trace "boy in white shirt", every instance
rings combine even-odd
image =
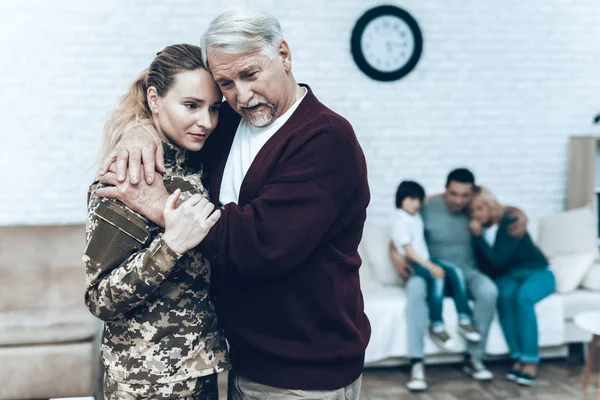
[[[423,219],[419,213],[425,197],[425,191],[421,185],[413,181],[402,181],[399,186],[396,195],[396,204],[397,210],[392,232],[392,240],[399,253],[407,258],[414,271],[414,275],[423,278],[427,284],[428,292],[428,303],[430,318],[430,336],[437,345],[446,350],[454,350],[455,344],[447,332],[442,318],[445,287],[446,281],[450,285],[459,318],[459,333],[469,341],[476,342],[481,341],[481,336],[474,328],[472,322],[472,313],[468,303],[465,281],[461,269],[440,259],[431,258],[425,238]],[[424,378],[423,359],[410,360],[413,367],[418,364]]]

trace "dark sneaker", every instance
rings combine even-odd
[[[530,386],[534,385],[536,378],[536,376],[531,375],[521,372],[517,378],[516,377],[516,381],[519,385],[526,386]]]
[[[450,351],[455,349],[456,345],[455,343],[444,328],[438,329],[430,329],[430,336],[433,341],[442,349]]]
[[[511,368],[507,371],[506,375],[506,379],[509,381],[516,382],[519,376],[520,377],[521,376],[521,372],[513,368]]]
[[[480,342],[482,338],[480,334],[475,329],[472,324],[473,323],[462,323],[464,324],[459,324],[458,330],[459,334],[463,336],[466,340],[476,343],[476,342]]]
[[[492,380],[494,376],[492,372],[488,370],[482,362],[472,357],[465,363],[464,371],[468,374],[474,379],[480,381],[487,381]]]

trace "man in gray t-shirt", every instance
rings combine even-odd
[[[475,328],[483,336],[479,343],[468,342],[465,364],[465,371],[478,380],[490,380],[494,375],[485,367],[481,361],[485,353],[488,332],[496,309],[497,289],[493,281],[478,270],[471,238],[468,210],[475,183],[474,175],[468,169],[456,169],[448,175],[445,192],[441,195],[433,197],[427,200],[421,211],[424,222],[425,234],[429,251],[432,257],[439,258],[460,268],[463,273],[469,293],[474,301],[473,320]],[[413,366],[408,387],[412,390],[425,390],[427,386],[425,380],[423,361],[424,351],[424,337],[428,326],[427,286],[425,280],[418,276],[411,276],[410,267],[391,246],[391,257],[398,272],[406,278],[410,277],[406,283],[407,304],[406,309],[407,327],[408,355]],[[526,229],[526,219],[517,213],[518,220],[517,235]]]
[[[464,210],[456,212],[451,210],[446,203],[446,195],[440,195],[427,200],[421,211],[422,217],[424,221],[426,239],[429,251],[432,257],[440,258],[458,266],[463,269],[473,270],[477,269],[474,250],[472,246],[471,235],[469,228],[470,218]],[[454,189],[456,183],[452,182],[449,188]],[[472,190],[469,184],[467,190]]]

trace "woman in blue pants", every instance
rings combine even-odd
[[[516,239],[508,233],[508,226],[514,221],[503,212],[503,208],[490,192],[484,188],[478,186],[471,204],[471,227],[476,254],[482,270],[494,279],[498,287],[498,313],[501,326],[514,363],[507,373],[506,378],[522,385],[532,385],[535,381],[539,359],[538,330],[534,305],[555,291],[555,278],[549,267],[547,260],[528,234]]]

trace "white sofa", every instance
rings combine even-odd
[[[542,357],[562,357],[568,355],[568,344],[590,342],[591,335],[577,327],[572,319],[580,311],[600,309],[600,268],[596,228],[591,210],[579,209],[543,217],[535,221],[530,219],[528,227],[531,235],[549,259],[557,280],[557,292],[537,304],[536,308]],[[389,226],[367,223],[359,249],[363,262],[360,272],[366,312],[372,327],[372,336],[366,352],[366,366],[398,365],[407,363],[406,320],[405,316],[406,300],[402,281],[395,272],[388,256],[388,246],[390,241]],[[426,363],[457,362],[465,348],[465,342],[457,333],[457,316],[452,300],[447,297],[444,302],[444,318],[449,332],[460,344],[455,353],[444,352],[426,336],[425,343]],[[486,352],[489,357],[508,357],[508,349],[496,315],[489,334]]]

